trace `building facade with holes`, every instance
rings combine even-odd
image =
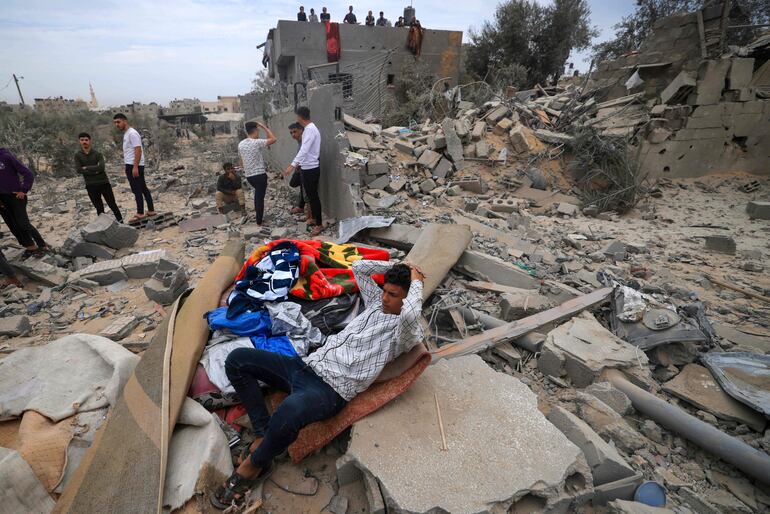
[[[413,69],[408,65],[415,63],[425,68],[430,74],[452,86],[457,84],[460,76],[462,31],[435,30],[423,27],[423,34],[419,57],[407,48],[410,27],[370,27],[362,25],[339,24],[339,59],[330,61],[327,51],[327,34],[325,24],[280,20],[274,29],[270,29],[265,46],[263,64],[267,65],[269,76],[293,87],[295,83],[305,84],[312,80],[322,84],[335,82],[343,85],[346,112],[359,115],[371,113],[377,115],[382,106],[383,96],[396,88],[406,73]]]

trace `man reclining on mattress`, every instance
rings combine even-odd
[[[332,417],[358,394],[366,390],[376,379],[387,363],[422,341],[423,330],[420,322],[424,273],[412,264],[395,264],[385,261],[360,260],[353,263],[352,268],[366,309],[339,333],[328,337],[323,347],[305,357],[290,357],[258,349],[240,348],[229,353],[225,365],[226,374],[245,407],[257,437],[249,449],[250,454],[211,499],[213,505],[221,509],[242,503],[248,490],[268,478],[274,468],[273,459],[285,451],[298,436],[299,430],[311,423]],[[259,381],[273,388],[290,393],[271,416],[268,412]],[[371,275],[385,273],[382,290],[374,281]]]

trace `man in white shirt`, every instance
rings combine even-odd
[[[239,142],[238,149],[245,178],[254,189],[254,204],[256,215],[256,222],[260,227],[263,223],[264,209],[264,200],[267,187],[267,180],[266,167],[263,154],[263,150],[276,142],[276,138],[269,128],[260,122],[247,122],[244,126],[248,137]],[[267,139],[260,139],[260,127],[266,132]]]
[[[320,155],[321,135],[317,127],[310,119],[310,109],[305,106],[301,106],[296,109],[298,123],[303,127],[302,141],[299,151],[284,173],[284,176],[289,176],[299,167],[302,186],[307,200],[310,205],[315,227],[312,232],[312,236],[317,236],[323,231],[322,214],[322,208],[319,195],[320,171]]]
[[[125,172],[128,181],[135,198],[138,213],[129,221],[137,221],[147,216],[155,216],[153,200],[144,178],[145,158],[140,134],[129,125],[127,118],[124,113],[118,113],[113,116],[113,122],[118,130],[123,131],[123,149]],[[144,213],[144,203],[146,199],[148,212]]]

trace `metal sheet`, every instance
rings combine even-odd
[[[729,352],[727,353],[709,353],[701,356],[701,360],[714,376],[727,394],[770,418],[770,355],[764,355],[746,352]]]

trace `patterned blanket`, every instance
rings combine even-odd
[[[381,250],[358,247],[348,243],[342,245],[314,240],[288,240],[300,250],[300,278],[290,291],[291,295],[302,299],[313,300],[338,296],[347,293],[357,292],[358,288],[351,269],[352,262],[362,259],[377,260],[389,260],[389,253],[385,250]],[[247,259],[237,277],[236,281],[241,279],[245,275],[247,267],[258,263],[272,248],[287,240],[277,240],[270,242],[254,251]]]

